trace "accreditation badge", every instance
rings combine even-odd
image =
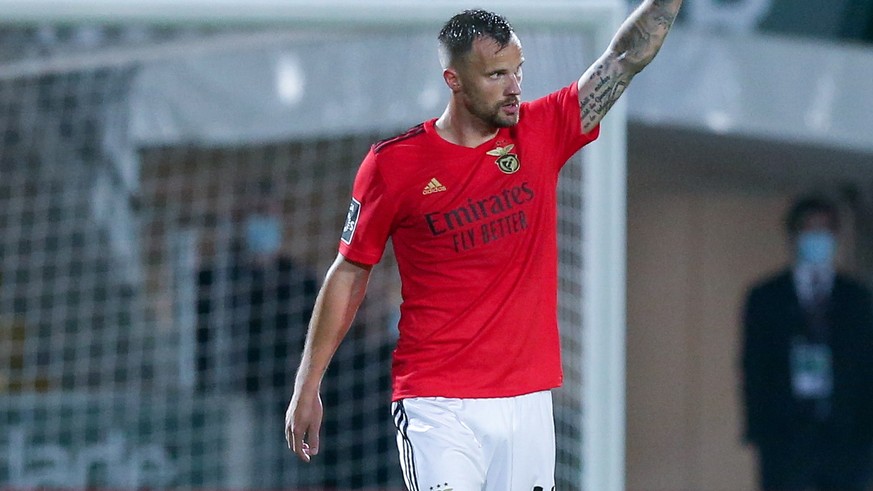
[[[792,344],[790,356],[792,387],[795,396],[802,399],[825,399],[831,396],[833,388],[833,373],[832,352],[830,347],[823,343],[811,343],[797,338]]]

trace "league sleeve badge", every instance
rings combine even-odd
[[[361,203],[354,198],[352,198],[350,203],[346,220],[341,235],[341,241],[350,246],[355,232],[359,217],[361,208]]]

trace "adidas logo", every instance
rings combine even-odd
[[[428,195],[433,193],[442,192],[447,190],[447,188],[439,182],[436,178],[432,178],[429,183],[425,187],[422,192],[423,195]]]

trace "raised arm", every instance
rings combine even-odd
[[[642,4],[625,20],[605,52],[582,76],[578,82],[578,90],[583,132],[587,133],[597,125],[622,94],[634,76],[650,63],[661,47],[678,13],[683,0],[644,0]]]
[[[311,456],[318,453],[320,429],[323,411],[319,393],[322,379],[331,359],[345,336],[363,299],[372,267],[351,262],[339,254],[326,275],[325,281],[318,295],[307,335],[302,357],[295,381],[294,391],[286,413],[285,422],[285,434],[288,445],[302,461],[309,462]]]

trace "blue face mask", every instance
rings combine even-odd
[[[830,264],[833,260],[836,248],[836,239],[832,233],[825,231],[812,231],[800,233],[797,238],[797,254],[798,260],[802,263],[818,265]]]
[[[247,247],[250,252],[257,254],[272,254],[278,251],[281,245],[282,235],[281,225],[277,217],[265,215],[252,215],[247,220],[245,226],[245,235]]]

